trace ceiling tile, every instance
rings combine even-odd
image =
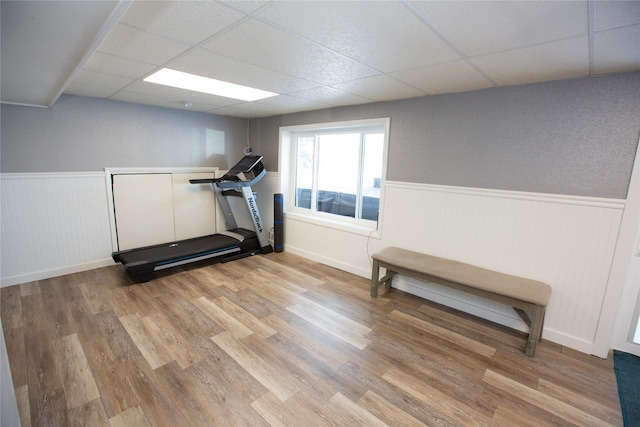
[[[89,85],[85,85],[74,81],[67,87],[64,93],[68,95],[72,95],[89,97],[102,98],[108,98],[116,92],[112,88]]]
[[[264,117],[276,114],[288,114],[303,111],[322,109],[330,107],[329,105],[305,99],[284,95],[273,97],[254,102],[245,102],[229,106],[216,109],[212,111],[216,114],[230,115],[249,118]]]
[[[260,17],[265,19],[328,48],[369,66],[382,72],[418,67],[457,59],[458,55],[404,6],[400,2],[370,1],[311,1],[274,3],[270,8],[260,13]]]
[[[377,71],[349,59],[336,53],[255,20],[250,20],[201,45],[203,47],[216,53],[250,63],[258,64],[262,67],[303,79],[317,82],[322,85],[327,85],[375,75]]]
[[[237,105],[213,109],[209,111],[210,113],[228,116],[244,118],[254,118],[272,116],[270,115],[287,114],[298,112],[294,109],[285,107],[276,107],[268,105],[255,103],[246,103]]]
[[[273,97],[254,102],[257,104],[273,106],[289,109],[295,111],[304,111],[314,109],[321,109],[331,107],[329,104],[294,96],[284,95]]]
[[[74,82],[82,85],[102,87],[111,89],[112,93],[123,88],[132,83],[135,79],[128,78],[111,74],[106,74],[88,70],[81,70],[74,79]]]
[[[547,43],[500,53],[483,55],[471,58],[471,61],[493,81],[500,85],[514,85],[587,76],[589,72],[588,38],[586,36]]]
[[[595,74],[628,71],[640,68],[640,25],[634,25],[595,33],[594,38],[594,70]]]
[[[290,94],[296,97],[318,102],[330,106],[338,106],[362,104],[373,101],[372,99],[359,96],[333,88],[325,86],[322,86]]]
[[[181,71],[200,75],[233,83],[240,84],[260,89],[281,93],[293,92],[318,86],[313,82],[300,79],[281,73],[231,58],[220,55],[201,49],[195,48],[174,61],[170,62],[165,66]]]
[[[422,96],[427,94],[417,89],[409,86],[387,75],[380,75],[334,85],[335,88],[367,98],[377,101],[383,101]]]
[[[465,61],[460,60],[456,61],[392,73],[391,76],[405,83],[421,90],[429,94],[439,94],[475,90],[482,89],[494,86],[488,79]]]
[[[493,52],[497,52],[564,38],[587,34],[588,26],[588,1],[442,1],[414,1],[409,3],[448,40],[468,56],[473,56]]]
[[[83,70],[100,72],[134,79],[142,77],[154,70],[156,66],[149,64],[106,54],[99,52],[95,52],[83,66]]]
[[[256,11],[260,8],[264,6],[272,4],[271,0],[260,1],[246,0],[219,0],[219,2],[227,6],[243,12],[243,13],[250,14]]]
[[[595,22],[595,31],[599,31],[633,25],[640,24],[640,1],[597,1],[595,5],[594,24]]]
[[[193,111],[200,111],[204,112],[209,111],[215,108],[219,108],[219,106],[205,103],[198,103],[189,108],[185,108],[182,100],[169,99],[163,96],[148,95],[137,92],[121,91],[110,97],[111,100],[163,107],[177,109]]]
[[[217,2],[205,1],[139,1],[133,3],[121,22],[170,39],[191,44],[196,44],[206,39],[246,16],[242,13]]]
[[[190,48],[188,44],[180,43],[147,33],[123,23],[119,23],[99,46],[96,51],[154,65],[161,65]]]

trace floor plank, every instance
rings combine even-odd
[[[416,419],[374,392],[369,390],[358,400],[358,404],[366,410],[388,425],[397,426],[409,426],[414,427],[425,426],[425,424]]]
[[[360,350],[364,349],[371,341],[365,337],[372,329],[319,304],[313,302],[305,298],[298,298],[297,303],[286,308],[288,310],[330,334],[338,338]]]
[[[339,392],[337,392],[330,400],[330,405],[334,407],[336,412],[340,413],[341,415],[349,418],[348,424],[353,425],[358,425],[378,427],[386,426],[387,425],[374,415],[351,400]]]
[[[69,410],[69,425],[78,427],[85,426],[108,427],[110,426],[106,413],[102,404],[101,400],[98,398]]]
[[[562,418],[579,425],[587,425],[594,426],[598,425],[605,426],[611,425],[605,421],[592,416],[584,411],[538,391],[530,388],[508,378],[502,376],[488,369],[486,370],[483,381],[527,402],[537,406]]]
[[[252,330],[246,326],[232,315],[226,312],[224,309],[208,299],[204,297],[200,297],[192,302],[213,320],[222,326],[225,330],[230,331],[236,338],[240,338],[253,334]]]
[[[389,315],[389,318],[403,320],[404,322],[422,330],[430,334],[444,339],[458,345],[462,348],[473,351],[481,355],[488,357],[492,357],[495,353],[496,349],[468,338],[464,336],[428,322],[421,320],[403,313],[397,310],[393,310]]]
[[[442,391],[423,382],[417,379],[409,373],[400,370],[396,368],[392,368],[381,377],[393,385],[417,399],[425,405],[430,408],[436,418],[440,420],[445,420],[445,424],[449,425],[454,424],[458,425],[473,426],[490,425],[490,419],[474,409],[459,402],[452,398]]]
[[[122,359],[117,357],[114,353],[106,338],[102,337],[94,339],[90,342],[85,344],[85,353],[90,365],[92,373],[99,391],[101,400],[106,413],[110,418],[134,406],[138,405],[139,400],[134,391],[129,378],[126,375],[127,370],[121,368],[124,366],[121,362],[132,359]]]
[[[54,349],[57,356],[58,368],[61,373],[63,386],[65,393],[68,408],[76,408],[100,397],[99,392],[83,348],[76,333],[55,341],[55,345]]]
[[[127,427],[131,426],[144,427],[150,427],[150,424],[140,406],[137,406],[124,411],[116,416],[109,419],[109,425],[112,427]]]
[[[269,392],[252,402],[251,406],[271,427],[283,427],[313,425],[323,425],[322,418],[316,415],[313,411],[309,411],[309,406],[296,400],[295,398],[291,398],[284,402],[277,398],[273,393]]]
[[[243,344],[235,337],[227,332],[225,332],[212,337],[212,340],[226,352],[241,366],[282,401],[285,401],[295,393],[295,386],[286,383],[278,374],[273,367],[267,363]]]
[[[155,369],[172,361],[173,359],[168,350],[147,327],[143,318],[136,314],[130,314],[125,316],[120,317],[120,321],[129,334],[141,353],[152,368]]]

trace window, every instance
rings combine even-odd
[[[380,213],[382,191],[385,172],[389,119],[376,119],[359,121],[288,127],[281,129],[281,162],[283,173],[282,187],[287,196],[287,212],[368,232],[377,229]]]

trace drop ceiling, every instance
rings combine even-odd
[[[1,1],[1,95],[3,103],[51,107],[62,94],[92,97],[245,118],[253,118],[311,110],[596,75],[640,69],[640,1],[199,1]],[[275,97],[249,102],[156,85],[142,79],[164,67],[279,93]]]

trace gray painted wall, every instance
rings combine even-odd
[[[107,167],[185,167],[216,166],[227,169],[243,156],[242,151],[246,144],[246,132],[247,120],[189,111],[176,110],[82,97],[63,96],[54,106],[48,109],[7,105],[1,105],[1,157],[0,170],[5,173],[14,172],[54,172],[99,171]]]
[[[388,179],[397,181],[625,199],[640,131],[640,71],[605,76],[561,81],[337,108],[250,120],[249,134],[254,152],[265,156],[264,165],[270,171],[278,171],[279,126],[391,116]],[[247,120],[206,114],[64,95],[51,109],[1,105],[1,172],[20,172],[96,171],[108,167],[172,167],[216,166],[226,169],[241,158],[247,136]]]
[[[277,169],[278,129],[282,126],[379,117],[391,117],[389,158],[387,179],[397,181],[623,199],[627,192],[640,132],[640,71],[612,75],[492,89],[456,94],[442,95],[301,113],[251,121],[253,141],[260,141],[265,153],[265,166],[270,170]]]

